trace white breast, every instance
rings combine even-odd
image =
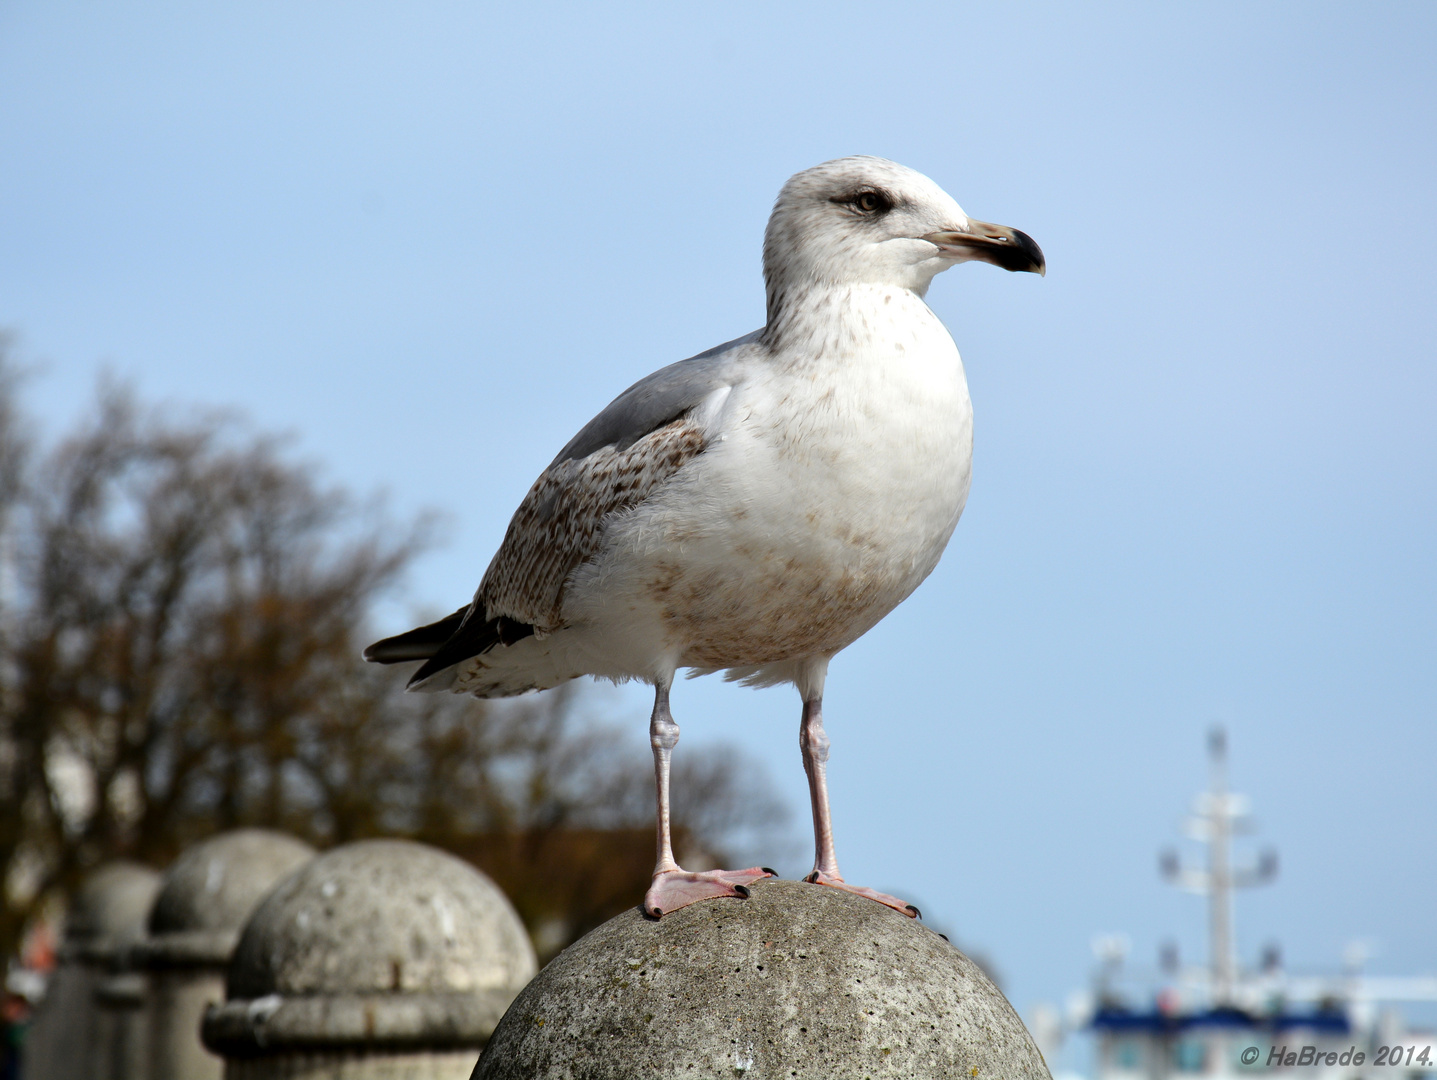
[[[835,652],[852,642],[907,596],[934,568],[958,520],[969,490],[972,436],[971,406],[960,360],[951,336],[920,298],[905,290],[857,286],[820,298],[813,322],[826,328],[824,340],[792,338],[755,364],[751,374],[721,401],[710,446],[680,471],[665,489],[612,527],[604,556],[575,575],[565,617],[597,627],[622,620],[637,652],[665,651],[682,665],[704,668],[752,667]]]

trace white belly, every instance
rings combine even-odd
[[[844,349],[791,363],[769,362],[733,389],[716,424],[716,438],[665,489],[611,527],[604,557],[580,570],[569,589],[565,619],[588,626],[619,668],[659,651],[680,667],[744,668],[833,654],[860,636],[912,592],[936,565],[962,511],[970,483],[972,414],[961,362],[947,330],[917,297],[904,293],[905,303],[884,306],[894,333],[876,332]],[[607,624],[626,626],[634,660],[621,660]]]

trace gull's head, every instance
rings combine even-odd
[[[968,218],[955,200],[927,176],[888,160],[867,155],[832,160],[794,175],[780,191],[765,234],[764,270],[770,296],[804,284],[881,284],[910,289],[922,295],[935,275],[958,262],[982,260],[1012,271],[1046,272],[1042,252],[1032,238],[1017,230]]]

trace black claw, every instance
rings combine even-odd
[[[776,870],[766,867],[759,867],[772,877],[778,877]]]
[[[742,898],[749,898],[750,892],[746,886],[742,885],[733,885],[735,890]]]
[[[919,908],[912,904],[906,904],[908,910],[912,911],[914,918],[921,919],[921,912]]]
[[[810,883],[817,883],[818,877],[818,873],[815,871],[803,878],[804,881]]]
[[[938,936],[946,942],[951,944],[951,940],[949,938],[946,934],[939,933]]]

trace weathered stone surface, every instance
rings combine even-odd
[[[477,1052],[473,1049],[461,1051],[415,1051],[398,1054],[323,1052],[309,1054],[298,1052],[276,1057],[231,1060],[227,1064],[224,1080],[468,1080]]]
[[[66,952],[79,952],[106,961],[112,958],[116,950],[128,946],[143,936],[146,919],[160,887],[161,877],[151,868],[125,860],[117,860],[100,867],[88,876],[74,897],[65,921],[63,948]]]
[[[117,1074],[118,1063],[135,1057],[134,1047],[143,1034],[143,1022],[137,1009],[113,1009],[111,1000],[97,998],[97,991],[109,981],[117,964],[126,957],[132,944],[142,937],[147,916],[161,883],[156,871],[132,862],[118,861],[104,865],[89,875],[72,900],[66,919],[59,964],[23,1048],[25,1075],[34,1080],[67,1080],[78,1075],[100,1079]]]
[[[148,966],[227,965],[240,933],[257,906],[279,880],[316,856],[314,848],[291,835],[264,829],[240,829],[222,833],[190,847],[166,870],[162,888],[148,917],[149,938],[143,949]]]
[[[935,932],[881,905],[840,891],[798,882],[767,880],[754,884],[750,900],[708,900],[651,921],[636,909],[606,923],[559,955],[515,1000],[492,1036],[473,1075],[474,1080],[622,1080],[669,1077],[857,1078],[1051,1080],[1041,1056],[1010,1004],[977,966]]]
[[[220,833],[185,850],[166,871],[148,920],[149,936],[134,950],[139,964],[150,976],[147,1080],[220,1080],[224,1070],[223,1059],[207,1050],[199,1039],[199,1024],[207,1006],[224,1000],[224,976],[243,927],[264,896],[283,878],[316,856],[309,844],[282,832],[249,828]]]
[[[507,1005],[536,970],[533,948],[512,906],[492,882],[469,864],[430,847],[405,841],[373,840],[346,845],[320,856],[279,886],[257,910],[242,935],[228,975],[228,1001],[207,1012],[202,1030],[206,1044],[227,1058],[226,1077],[316,1077],[465,1076]]]
[[[109,1044],[106,1067],[100,1067],[90,1076],[95,1080],[150,1080],[147,1007],[148,1003],[148,984],[143,974],[126,968],[128,957],[117,964],[118,970],[99,981],[94,992],[97,1031],[108,1033],[105,1037]]]

